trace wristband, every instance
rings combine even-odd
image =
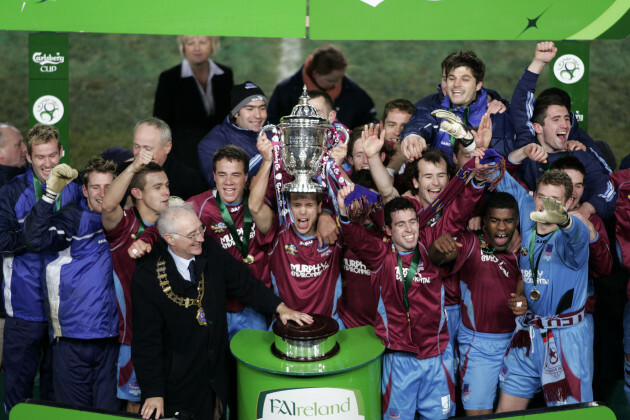
[[[48,203],[52,204],[56,199],[59,193],[53,192],[47,189],[42,197],[43,200]]]
[[[571,224],[572,220],[570,216],[568,216],[568,220],[564,223],[562,224],[558,224],[558,227],[564,230],[565,229],[567,229]]]

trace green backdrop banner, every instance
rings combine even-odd
[[[555,59],[549,64],[550,80],[550,86],[557,87],[566,91],[570,95],[572,112],[574,113],[579,125],[583,130],[588,131],[588,108],[590,49],[590,44],[587,42],[570,42],[559,42],[555,44],[558,49]]]
[[[628,21],[630,0],[436,0],[310,0],[310,38],[320,40],[541,40],[624,38],[630,33]]]
[[[630,0],[365,0],[309,0],[310,38],[318,40],[566,40],[618,39],[630,35]],[[307,0],[183,0],[176,2],[169,0],[118,0],[96,1],[74,0],[6,0],[0,2],[0,30],[158,34],[189,34],[256,37],[305,37],[307,22]]]
[[[306,0],[182,0],[178,1],[166,0],[105,0],[101,1],[83,0],[6,0],[0,2],[0,29],[9,30],[73,32],[130,33],[139,34],[168,34],[172,35],[187,34],[256,37],[305,37]]]
[[[68,34],[51,34],[31,33],[29,37],[29,107],[30,111],[29,120],[30,127],[37,123],[53,125],[59,130],[60,140],[65,153],[61,162],[68,163],[70,150],[69,143],[69,120],[68,116],[69,102],[68,84],[69,70],[68,43]]]

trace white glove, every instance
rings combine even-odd
[[[468,128],[464,126],[464,124],[460,117],[453,113],[452,112],[440,109],[438,109],[431,112],[431,114],[443,120],[440,125],[441,129],[456,139],[470,140],[474,139],[472,134]],[[463,142],[466,144],[469,142]]]
[[[562,228],[569,226],[571,219],[566,210],[559,201],[549,197],[542,197],[541,199],[545,210],[541,212],[535,211],[530,213],[530,218],[532,221],[544,223],[555,224]]]

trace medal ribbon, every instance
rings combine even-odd
[[[241,240],[238,234],[233,220],[226,206],[221,199],[219,194],[217,192],[216,201],[222,217],[227,226],[236,246],[243,258],[247,258],[248,254],[251,228],[252,226],[252,217],[248,205],[247,197],[243,197],[244,215],[243,239]]]
[[[43,194],[43,190],[42,183],[33,173],[33,179],[34,189],[36,201],[40,200]],[[62,192],[60,192],[56,198],[55,201],[55,211],[59,211],[61,206],[61,202]]]
[[[536,290],[537,280],[537,271],[542,253],[544,252],[544,248],[549,241],[553,236],[560,228],[556,228],[544,242],[542,247],[536,259],[536,264],[534,265],[535,240],[536,234],[536,224],[534,227],[531,231],[530,236],[529,250],[528,254],[530,263],[530,268],[532,271],[533,285]]]
[[[400,274],[403,279],[403,302],[407,313],[408,321],[409,319],[409,308],[408,291],[412,281],[416,274],[419,261],[420,257],[419,247],[416,246],[411,264],[409,268],[406,276],[403,276],[403,271],[401,255],[397,253],[397,258],[398,266]]]
[[[131,236],[134,241],[139,238],[139,236],[143,233],[146,228],[146,227],[141,216],[138,211],[136,207],[134,207],[134,212],[138,221],[139,225],[138,230],[136,233],[131,235]]]
[[[284,140],[281,130],[279,130],[274,126],[268,130],[272,132],[271,141],[273,145],[273,163],[272,172],[278,212],[279,220],[279,225],[282,226],[286,223],[290,225],[293,224],[292,215],[289,210],[288,203],[285,198],[283,191],[284,184],[282,179],[283,165],[281,155],[282,147]],[[263,129],[268,128],[266,125]]]

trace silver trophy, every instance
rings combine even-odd
[[[282,145],[281,158],[286,171],[294,177],[293,181],[284,185],[283,191],[293,193],[320,193],[324,190],[323,186],[314,182],[310,179],[320,172],[322,163],[322,157],[326,149],[326,143],[332,132],[333,127],[326,118],[319,115],[315,107],[308,104],[309,96],[305,87],[297,105],[293,107],[291,115],[282,117],[277,127],[280,134]],[[270,129],[277,128],[273,125],[266,125],[260,130],[260,136]]]

